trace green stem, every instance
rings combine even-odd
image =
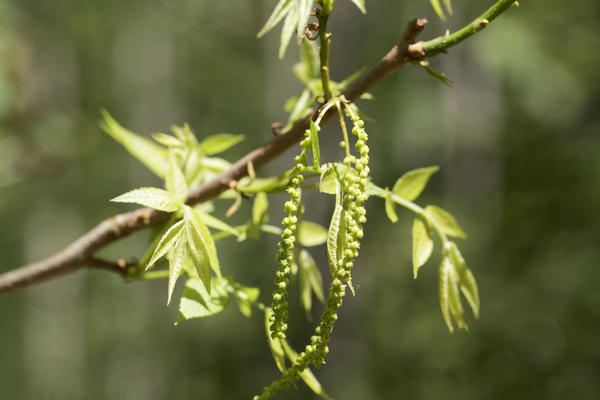
[[[342,112],[339,100],[334,104],[336,104],[336,108],[337,108],[340,121],[340,125],[342,130],[344,142],[345,147],[346,157],[350,157],[351,156],[349,139],[346,124],[344,118],[343,112]]]
[[[327,32],[327,26],[330,10],[326,10],[324,6],[323,10],[317,10],[317,16],[319,23],[320,56],[320,67],[321,81],[326,102],[332,98],[332,94],[330,86],[329,67],[329,62],[330,40],[329,35]]]
[[[155,271],[145,272],[140,274],[135,278],[142,280],[149,280],[167,278],[169,277],[169,270],[159,270]]]
[[[514,0],[498,0],[495,4],[473,21],[459,30],[447,36],[442,36],[422,43],[422,49],[427,57],[435,55],[463,41],[483,29],[493,20],[513,5],[518,3]]]
[[[449,240],[447,236],[443,230],[436,221],[432,218],[426,213],[425,209],[414,203],[405,199],[404,199],[390,191],[386,191],[392,200],[396,203],[408,209],[421,217],[427,221],[433,228],[436,232],[439,237],[442,244],[445,247]]]

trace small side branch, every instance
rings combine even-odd
[[[46,259],[0,274],[0,296],[25,287],[78,270],[85,266],[113,271],[127,278],[129,268],[121,268],[119,264],[92,258],[96,251],[135,232],[167,221],[170,214],[146,208],[142,208],[131,212],[117,215],[105,220],[63,250]],[[499,0],[497,3],[470,24],[451,35],[424,42],[415,43],[417,36],[424,28],[427,21],[423,19],[416,19],[410,22],[400,40],[373,68],[355,81],[343,95],[348,101],[354,101],[408,62],[435,55],[473,35],[516,2],[513,0]],[[309,124],[309,118],[316,119],[323,110],[318,108],[308,117],[294,125],[290,130],[251,152],[233,164],[229,170],[225,171],[213,179],[191,190],[186,203],[192,205],[203,202],[216,197],[248,174],[248,164],[257,170],[280,155],[289,148],[301,140]],[[331,107],[323,116],[321,124],[325,123],[337,112]]]
[[[515,0],[498,0],[495,4],[469,24],[457,31],[449,35],[436,38],[425,42],[421,42],[411,45],[410,52],[415,59],[419,59],[425,57],[430,57],[446,51],[449,48],[458,44],[484,29],[488,25],[501,14],[511,7],[520,4]]]

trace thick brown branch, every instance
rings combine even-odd
[[[46,259],[5,273],[0,275],[0,295],[52,278],[75,271],[87,265],[117,272],[125,276],[125,270],[108,262],[102,262],[92,257],[95,252],[109,244],[139,230],[164,222],[169,218],[169,214],[145,208],[117,215],[104,221],[60,252]],[[301,140],[309,123],[308,117],[293,126],[288,132],[275,138],[263,146],[254,150],[236,162],[232,167],[215,178],[190,191],[187,203],[193,205],[213,198],[230,188],[231,182],[237,181],[247,175],[250,163],[256,169],[260,168],[283,153],[287,149]],[[373,68],[355,81],[344,93],[346,99],[354,101],[398,69],[407,62],[437,53],[424,52],[410,45],[415,41],[417,36],[423,29],[427,21],[423,19],[417,19],[410,22],[400,40]],[[330,108],[329,112],[323,117],[323,122],[328,121],[334,113],[334,108]],[[310,118],[315,118],[321,110],[315,110]],[[436,44],[436,52],[443,48],[444,44],[440,45]]]

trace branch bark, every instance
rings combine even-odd
[[[121,262],[113,263],[93,258],[94,253],[109,244],[135,232],[166,221],[170,214],[146,208],[142,208],[131,212],[116,215],[103,221],[63,250],[46,259],[0,274],[0,296],[42,281],[78,270],[85,266],[113,271],[127,277],[126,269]],[[461,42],[479,31],[513,4],[515,0],[500,0],[473,22],[451,35],[436,38],[426,42],[415,43],[417,36],[425,27],[427,20],[417,19],[410,21],[399,42],[370,70],[355,81],[344,93],[346,99],[354,101],[408,62],[435,55]],[[318,108],[312,115],[294,125],[289,131],[254,150],[233,164],[231,168],[209,181],[191,190],[186,203],[192,205],[206,201],[217,196],[229,188],[231,183],[247,175],[249,162],[257,170],[280,155],[286,150],[301,140],[309,124],[309,118],[316,118],[320,112]],[[332,107],[322,121],[327,122],[335,112]]]

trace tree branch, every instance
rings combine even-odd
[[[116,215],[103,221],[63,250],[48,258],[5,273],[0,274],[0,296],[42,281],[75,271],[85,266],[94,267],[117,272],[123,276],[127,276],[126,268],[120,266],[124,263],[113,263],[93,258],[95,252],[111,243],[142,229],[167,221],[170,214],[146,208],[142,208],[131,212]],[[408,62],[435,55],[464,40],[477,32],[512,5],[515,0],[499,0],[495,5],[470,24],[451,35],[441,37],[425,42],[414,43],[418,34],[422,31],[427,22],[424,18],[410,21],[400,40],[372,69],[363,75],[347,88],[343,96],[350,101],[354,101]],[[247,175],[250,163],[256,170],[279,156],[286,150],[301,140],[309,124],[309,118],[316,118],[321,110],[317,108],[311,116],[295,124],[289,131],[247,154],[225,171],[213,179],[191,190],[186,203],[192,205],[206,201],[217,196],[229,188],[231,183]],[[327,122],[335,112],[334,108],[329,109],[322,121]]]

